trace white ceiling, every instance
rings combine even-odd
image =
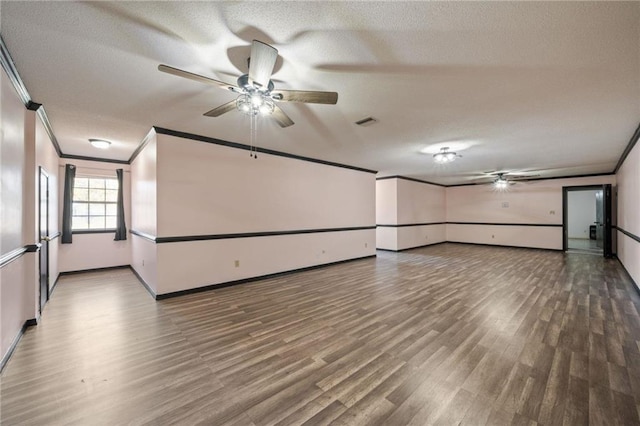
[[[250,143],[248,119],[236,110],[214,119],[201,114],[233,99],[233,93],[156,71],[160,62],[231,83],[246,70],[250,41],[255,38],[275,46],[281,55],[273,77],[277,88],[338,91],[338,105],[279,104],[297,124],[284,130],[271,121],[261,124],[257,146],[381,171],[379,175],[401,175],[445,184],[466,183],[485,170],[532,170],[544,177],[611,172],[640,121],[640,2],[95,2],[1,2],[1,34],[34,101],[44,104],[63,153],[126,160],[153,125],[243,143]],[[438,166],[421,149],[437,150],[447,145],[464,155],[448,167]],[[88,144],[89,137],[113,140],[110,151],[99,151]],[[354,122],[371,115],[380,121],[371,127],[357,127]]]

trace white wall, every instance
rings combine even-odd
[[[160,134],[142,152],[133,164],[135,180],[153,182],[153,172],[146,177],[136,170],[146,161],[151,164],[156,158],[157,222],[156,237],[178,237],[333,229],[371,227],[371,229],[237,238],[225,238],[201,241],[156,243],[157,254],[155,291],[160,295],[167,293],[356,258],[375,255],[375,174],[261,153],[256,161],[243,150]],[[134,268],[141,274],[143,243],[134,248]],[[139,218],[133,223],[142,226],[147,222]]]
[[[36,188],[39,188],[39,171],[38,167],[41,167],[49,175],[49,199],[48,219],[49,236],[54,235],[59,231],[61,226],[59,218],[59,207],[61,198],[58,193],[59,183],[59,159],[52,142],[40,119],[38,118],[35,125],[36,159],[35,157],[35,182]],[[49,245],[49,288],[51,289],[59,275],[59,258],[58,258],[60,238],[55,238]],[[35,215],[36,221],[39,216],[40,202],[39,204],[40,194],[36,192],[35,199],[36,210]],[[37,222],[35,228],[36,234],[33,238],[37,240],[39,236],[39,228]]]
[[[492,185],[481,185],[450,187],[446,189],[446,206],[447,222],[459,222],[486,223],[476,225],[447,223],[447,241],[543,248],[562,250],[562,207],[562,187],[567,186],[580,186],[610,184],[615,184],[615,176],[598,176],[591,177],[520,182],[510,186],[507,191],[495,191]],[[523,226],[519,224],[550,225],[548,226]],[[488,224],[514,224],[509,226]]]
[[[73,242],[69,244],[59,244],[59,272],[67,272],[126,265],[131,264],[131,236],[127,234],[127,241],[114,241],[115,232],[105,233],[73,234]],[[123,178],[125,221],[127,229],[131,229],[131,192],[130,165],[122,164],[61,158],[59,162],[59,169],[60,173],[59,186],[60,201],[58,215],[62,218],[62,202],[64,190],[64,167],[67,163],[76,165],[76,176],[99,176],[116,177],[115,170],[121,167],[124,171]]]
[[[398,215],[397,202],[397,177],[390,179],[386,179],[376,180],[376,224],[378,225],[376,231],[376,246],[378,249],[393,250],[397,250],[397,230],[393,227],[386,227],[380,225],[393,225],[397,224]]]
[[[377,211],[376,216],[378,227],[376,233],[376,240],[377,248],[397,251],[446,241],[446,227],[444,223],[446,218],[446,193],[444,187],[400,178],[376,180],[376,199]]]
[[[157,224],[159,236],[220,234],[364,226],[375,226],[375,204],[374,174],[264,154],[253,160],[243,150],[160,134],[158,138],[158,197]]]
[[[640,145],[636,144],[624,162],[617,175],[618,195],[617,226],[622,229],[636,236],[640,236]],[[637,285],[640,285],[640,243],[622,232],[618,230],[617,234],[618,248],[617,253],[618,257],[632,277]]]
[[[440,223],[432,225],[421,225],[398,228],[398,250],[438,243],[446,240],[446,225],[442,222],[446,222],[446,188],[434,185],[402,179],[398,179],[398,224]]]
[[[157,143],[155,131],[151,130],[147,137],[148,141],[146,146],[134,160],[131,166],[131,184],[132,218],[130,229],[147,234],[153,237],[157,236]],[[130,233],[131,243],[131,265],[155,294],[158,290],[157,283],[157,273],[158,269],[157,248],[155,243],[139,236]]]
[[[394,178],[390,179],[384,179],[376,180],[376,224],[398,224],[398,206],[397,202],[398,194],[398,178]]]
[[[596,193],[602,193],[602,190],[582,190],[580,191],[569,191],[567,195],[567,204],[568,212],[567,216],[568,222],[568,238],[589,239],[589,228],[596,220]]]
[[[33,123],[33,111],[26,110],[4,71],[0,71],[0,166],[0,257],[35,242],[29,236],[34,224],[25,222],[28,217],[25,206],[29,207],[29,197],[24,196],[25,192],[34,188],[27,188],[26,177],[31,171],[26,169],[27,157],[26,153],[27,137],[33,137],[33,130],[27,129],[27,122]],[[26,320],[35,318],[35,276],[36,254],[28,253],[0,268],[0,358],[4,358],[13,343],[18,336]]]
[[[440,186],[402,179],[398,179],[398,224],[408,224],[438,222],[444,222],[446,219],[446,188]]]

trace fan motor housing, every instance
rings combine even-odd
[[[237,85],[245,90],[250,93],[256,92],[260,92],[265,94],[270,93],[274,88],[274,84],[270,79],[266,88],[260,86],[256,86],[255,83],[251,82],[247,73],[238,77],[237,81]]]

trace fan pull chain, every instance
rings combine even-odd
[[[249,116],[250,124],[250,157],[253,157],[253,153],[254,135],[254,116],[253,114]]]
[[[253,148],[254,152],[253,155],[254,159],[257,159],[257,134],[258,118],[257,114],[255,115],[254,116],[254,122],[253,133],[254,131]]]
[[[256,145],[257,135],[257,116],[253,114],[250,117],[250,157],[257,158],[257,149]]]

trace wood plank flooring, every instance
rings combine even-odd
[[[129,270],[115,270],[62,277],[39,326],[29,329],[0,377],[2,425],[117,425],[194,425],[484,425],[627,425],[640,424],[640,299],[617,261],[584,254],[450,244],[444,244],[400,253],[379,252],[377,257],[159,302],[153,301]]]

